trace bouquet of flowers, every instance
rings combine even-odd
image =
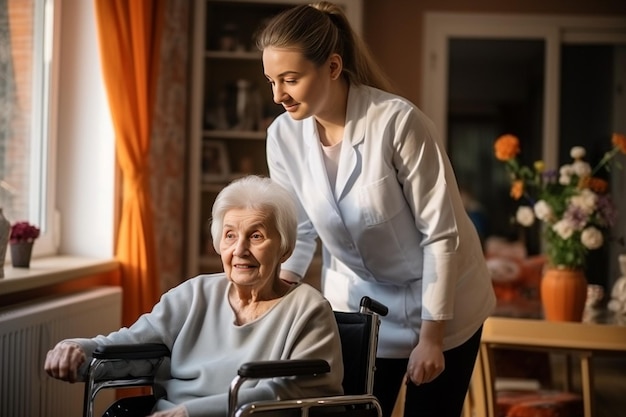
[[[535,162],[532,168],[520,164],[516,157],[521,151],[518,137],[510,134],[501,135],[495,142],[494,148],[496,158],[504,163],[511,180],[511,197],[516,200],[524,199],[526,203],[517,208],[516,221],[523,226],[530,227],[538,220],[544,223],[544,235],[547,246],[547,255],[549,263],[553,266],[560,266],[573,269],[580,269],[584,267],[588,251],[600,248],[604,243],[604,235],[615,222],[617,212],[608,191],[608,182],[595,176],[602,169],[609,169],[611,160],[619,153],[626,154],[626,135],[615,133],[612,137],[612,149],[606,152],[598,164],[593,168],[584,159],[587,151],[582,147],[573,147],[570,152],[572,162],[561,166],[558,170],[547,170],[542,160]]]
[[[16,223],[11,226],[10,238],[9,239],[10,243],[28,242],[32,242],[39,237],[40,232],[39,228],[25,221],[21,221]]]

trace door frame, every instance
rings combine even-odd
[[[446,120],[448,109],[447,100],[448,94],[449,42],[450,38],[463,38],[545,40],[545,75],[542,138],[543,147],[542,156],[547,166],[558,166],[560,102],[560,48],[563,43],[603,43],[626,44],[626,18],[599,17],[546,16],[523,14],[495,14],[428,12],[425,14],[421,108],[433,121],[439,130],[443,142],[447,147],[448,137]],[[616,129],[625,127],[615,125]]]

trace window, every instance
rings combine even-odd
[[[54,180],[55,164],[52,156],[55,148],[55,57],[57,51],[54,27],[59,27],[53,0],[2,0],[0,4],[0,204],[6,217],[12,222],[26,220],[40,227],[41,235],[34,248],[36,255],[55,253],[58,230],[54,218]]]

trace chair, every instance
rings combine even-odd
[[[325,360],[282,360],[246,363],[241,365],[229,388],[229,416],[240,417],[273,411],[298,409],[303,416],[312,415],[334,416],[338,413],[342,416],[382,416],[381,406],[373,393],[373,384],[380,318],[388,313],[387,307],[368,297],[362,297],[359,312],[335,312],[341,340],[344,369],[344,395],[328,397],[260,401],[236,407],[239,388],[245,380],[252,379],[314,375],[330,372],[330,366]],[[99,391],[108,388],[148,386],[153,388],[152,395],[124,398],[117,401],[105,412],[104,417],[117,417],[150,410],[155,402],[156,387],[154,382],[157,369],[161,366],[166,366],[169,350],[162,344],[143,344],[139,345],[115,345],[99,346],[94,352],[85,384],[84,405],[84,417],[93,417],[94,402]]]

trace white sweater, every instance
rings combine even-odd
[[[71,339],[83,347],[89,357],[98,344],[145,342],[161,342],[171,349],[171,376],[163,381],[162,386],[168,394],[157,402],[156,410],[167,409],[180,404],[185,404],[190,417],[227,416],[227,389],[241,364],[248,361],[290,359],[307,359],[318,358],[327,360],[332,368],[330,373],[314,377],[281,378],[245,382],[239,396],[240,404],[252,401],[342,394],[343,367],[340,342],[336,322],[330,305],[317,290],[305,284],[297,285],[265,314],[253,322],[241,326],[235,325],[235,315],[228,301],[230,283],[224,273],[196,276],[164,294],[151,312],[143,315],[129,328],[123,328],[106,336],[98,336],[92,339]]]

